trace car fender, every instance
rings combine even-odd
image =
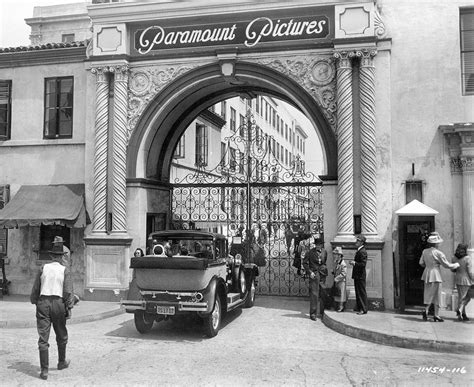
[[[205,312],[199,312],[200,315],[205,315],[211,313],[215,302],[215,298],[217,294],[225,294],[225,284],[223,279],[217,276],[213,276],[208,285],[202,293],[204,298],[208,303],[208,310]],[[223,297],[223,303],[222,308],[226,309],[225,297]]]

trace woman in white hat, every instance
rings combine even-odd
[[[342,248],[338,246],[333,250],[334,268],[333,272],[334,276],[334,285],[338,292],[334,296],[334,300],[338,305],[336,311],[341,313],[344,309],[344,304],[346,301],[346,283],[347,265],[343,259],[343,255]]]
[[[445,255],[438,248],[439,244],[443,242],[443,241],[438,232],[432,232],[427,240],[429,247],[423,250],[419,263],[419,264],[425,268],[421,278],[424,282],[424,299],[425,309],[422,313],[423,320],[427,321],[427,317],[430,304],[434,304],[434,322],[441,322],[445,321],[439,316],[439,309],[441,298],[441,288],[442,278],[440,268],[441,265],[449,269],[455,269],[460,266],[458,263],[450,264],[447,260]]]

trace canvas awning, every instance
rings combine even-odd
[[[404,206],[395,212],[398,216],[420,216],[435,215],[439,213],[439,212],[428,206],[415,199],[409,203]]]
[[[23,185],[16,194],[5,206],[0,212],[0,228],[13,228],[25,226],[34,226],[58,224],[70,227],[79,228],[85,227],[87,223],[90,223],[85,207],[85,188],[83,184],[75,184],[71,185]]]

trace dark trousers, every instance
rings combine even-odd
[[[56,340],[58,347],[65,347],[68,340],[68,333],[66,327],[66,312],[64,303],[62,298],[54,296],[41,296],[38,301],[36,309],[37,330],[39,335],[38,346],[40,351],[47,351],[49,347],[49,340],[51,325],[52,325],[55,332]]]
[[[309,282],[310,302],[310,316],[315,316],[319,314],[320,314],[320,295],[319,291],[320,285],[320,279],[319,274],[316,274],[315,278],[311,279],[312,278],[309,278]]]
[[[368,304],[366,288],[366,281],[365,277],[360,279],[354,279],[355,292],[356,298],[356,309],[362,312],[367,312],[368,308]]]

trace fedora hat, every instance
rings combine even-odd
[[[53,245],[59,243],[64,243],[64,239],[60,236],[55,236],[52,242]]]
[[[432,232],[429,236],[427,240],[428,243],[434,243],[432,244],[438,243],[442,243],[443,241],[443,240],[440,236],[438,232]]]
[[[338,254],[342,256],[343,256],[343,252],[341,247],[339,246],[338,246],[333,250],[333,254]]]
[[[59,245],[53,244],[52,250],[50,250],[48,251],[50,255],[59,256],[61,256],[67,253],[63,251],[63,247]]]

